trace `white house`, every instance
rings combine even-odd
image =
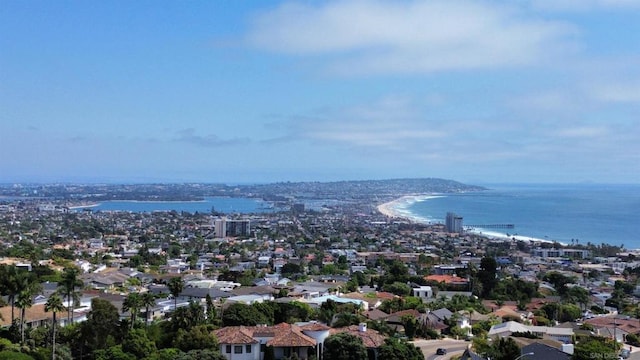
[[[489,337],[495,338],[496,337],[504,337],[511,336],[511,334],[517,332],[524,333],[529,332],[535,335],[541,336],[543,338],[548,338],[567,344],[572,343],[572,340],[574,333],[572,328],[549,327],[543,326],[532,326],[524,325],[514,321],[510,321],[492,326],[489,332]]]
[[[424,300],[428,299],[433,298],[433,291],[431,286],[420,286],[412,289],[413,293],[413,296],[418,297],[419,297]]]

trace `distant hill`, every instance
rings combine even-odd
[[[408,179],[374,180],[327,182],[284,182],[268,184],[246,185],[233,185],[196,183],[174,184],[35,184],[16,186],[0,186],[0,197],[19,199],[62,199],[76,201],[136,200],[171,201],[192,201],[214,196],[243,197],[261,198],[268,201],[289,201],[299,199],[322,199],[353,200],[384,199],[412,194],[468,192],[486,190],[482,187],[464,184],[451,180],[432,178]]]
[[[347,197],[353,199],[378,197],[383,198],[414,194],[439,193],[453,193],[488,190],[485,187],[465,184],[451,180],[435,178],[422,178],[420,179],[361,180],[357,181],[317,182],[286,182],[238,187],[247,192],[259,193],[268,198],[270,194],[275,197],[294,196],[297,198],[340,199]]]

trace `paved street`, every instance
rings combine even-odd
[[[440,340],[417,340],[413,341],[413,344],[421,349],[424,355],[426,360],[447,360],[456,355],[461,355],[464,351],[471,343],[467,341],[448,339],[444,339]],[[447,355],[436,355],[436,350],[439,348],[443,348],[447,350]]]

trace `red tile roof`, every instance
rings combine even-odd
[[[259,342],[252,337],[251,331],[243,327],[227,327],[213,331],[220,344],[252,344]]]
[[[468,283],[468,280],[454,275],[430,275],[425,277],[426,280],[431,281],[439,282],[443,282],[447,284],[455,284]]]
[[[279,333],[277,333],[275,337],[267,342],[267,345],[277,347],[312,347],[316,345],[316,341],[312,338],[302,333],[299,328],[294,329],[292,325],[289,329]]]
[[[214,335],[217,337],[220,344],[247,344],[259,342],[253,337],[266,337],[271,338],[266,345],[277,347],[311,347],[316,345],[316,341],[312,338],[302,333],[302,329],[298,326],[285,323],[272,326],[251,326],[253,327],[237,326],[225,327],[214,331]]]
[[[339,328],[335,328],[330,330],[330,334],[332,335],[345,332],[356,336],[362,339],[362,340],[366,348],[377,348],[383,345],[386,337],[375,330],[370,329],[366,329],[366,331],[360,331],[359,325],[351,325],[351,326]]]
[[[304,331],[318,331],[329,330],[330,328],[329,326],[319,323],[315,322],[311,322],[313,323],[306,324],[302,326],[300,326],[300,329]]]

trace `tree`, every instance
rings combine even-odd
[[[415,316],[409,314],[407,315],[403,315],[401,318],[402,323],[405,331],[405,335],[410,339],[413,339],[418,329],[418,321],[415,317]]]
[[[591,336],[591,337],[581,340],[576,344],[574,354],[572,359],[579,360],[606,359],[612,359],[617,358],[618,345],[616,341],[602,337]]]
[[[146,307],[145,308],[145,323],[147,324],[149,323],[150,311],[150,307],[155,305],[155,295],[152,293],[147,291],[140,296],[140,306]]]
[[[8,300],[11,306],[11,323],[13,324],[15,321],[15,300],[20,290],[20,280],[26,276],[26,272],[18,269],[13,265],[2,265],[0,268],[0,293],[8,297]]]
[[[170,292],[174,299],[174,310],[177,309],[177,299],[178,297],[182,292],[184,288],[184,284],[183,280],[179,277],[174,277],[169,281],[168,285],[167,285]]]
[[[324,350],[323,359],[328,360],[368,360],[367,350],[360,338],[354,335],[347,333],[339,333],[337,334],[327,337],[324,343]]]
[[[478,279],[482,285],[482,297],[486,298],[491,293],[497,282],[496,276],[497,274],[497,261],[492,257],[486,256],[481,259],[480,268],[477,275]]]
[[[289,263],[284,264],[281,269],[281,274],[286,277],[289,277],[295,274],[298,274],[302,272],[302,269],[300,265],[291,262],[287,262]]]
[[[186,353],[180,354],[172,360],[199,360],[203,359],[214,360],[227,360],[218,350],[205,349],[203,350],[192,350]],[[266,354],[265,357],[266,360]]]
[[[144,329],[138,329],[129,330],[127,335],[122,342],[122,351],[135,355],[137,359],[143,358],[149,354],[153,354],[156,350],[156,346],[154,342],[149,339]]]
[[[261,324],[267,324],[268,320],[265,315],[252,306],[240,303],[234,303],[225,309],[223,316],[223,326],[237,326],[241,325],[250,326],[255,326]]]
[[[115,345],[117,346],[112,346],[106,349],[99,350],[94,353],[94,359],[97,360],[135,360],[136,358],[134,355],[124,352],[121,345]]]
[[[193,350],[213,349],[214,350],[218,348],[218,344],[217,340],[211,333],[212,327],[204,325],[200,325],[191,328],[187,331],[179,329],[174,341],[173,346],[185,352]]]
[[[132,329],[134,325],[136,320],[137,313],[139,312],[141,306],[141,296],[137,293],[129,293],[124,300],[122,305],[122,312],[130,311],[131,327]]]
[[[21,339],[21,343],[24,343],[24,327],[25,323],[26,309],[31,307],[33,304],[33,296],[37,294],[41,290],[41,286],[36,280],[32,274],[28,273],[25,277],[21,277],[21,285],[21,289],[17,295],[16,302],[16,306],[21,309],[20,335]]]
[[[565,294],[567,290],[567,284],[577,281],[575,278],[566,276],[556,271],[552,271],[546,273],[542,279],[552,284],[555,290],[561,295]]]
[[[390,292],[396,295],[401,296],[407,296],[411,294],[411,287],[408,285],[404,283],[398,282],[392,282],[394,283],[384,285],[383,288],[384,291]]]
[[[589,302],[589,292],[585,289],[581,287],[577,286],[573,286],[567,291],[566,298],[567,302],[576,304],[580,305],[580,308],[584,310],[587,306]]]
[[[384,343],[379,349],[378,358],[383,359],[408,360],[424,360],[424,355],[421,350],[411,343],[406,341],[391,337],[386,339]]]
[[[62,300],[58,294],[52,294],[47,301],[44,308],[45,312],[53,312],[52,335],[52,360],[56,360],[56,337],[57,317],[57,313],[60,312],[65,311],[66,309],[63,304]]]
[[[107,300],[99,298],[93,298],[91,304],[91,310],[87,315],[87,320],[81,323],[80,331],[83,342],[88,348],[89,351],[108,348],[111,342],[119,336],[120,328],[120,316],[117,308]]]
[[[79,304],[79,298],[80,294],[77,290],[82,288],[83,284],[79,277],[79,269],[75,267],[68,267],[63,270],[62,281],[58,285],[59,289],[65,296],[68,303],[68,323],[72,323],[73,321],[72,315],[74,307]]]
[[[205,321],[204,310],[201,305],[194,302],[190,302],[188,306],[179,308],[175,310],[172,314],[171,322],[171,326],[175,332],[181,329],[188,330],[195,326],[204,324]]]
[[[215,306],[211,297],[210,294],[207,294],[205,300],[206,309],[205,310],[205,316],[207,320],[207,323],[212,324],[218,324],[217,312],[216,311]]]
[[[473,340],[473,347],[476,352],[486,358],[502,360],[512,360],[518,358],[520,355],[520,349],[515,341],[511,338],[501,338],[494,342],[490,343],[491,340],[486,337],[475,337]]]
[[[4,350],[6,351],[0,351],[0,360],[34,360],[34,358],[33,357],[26,354],[15,351],[10,351]]]

